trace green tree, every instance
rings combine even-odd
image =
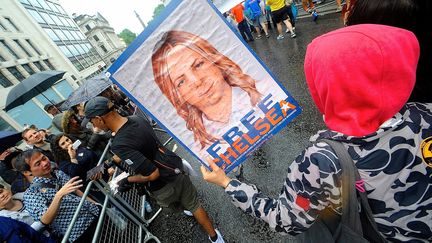
[[[137,37],[137,35],[128,29],[127,28],[122,31],[121,32],[121,33],[117,35],[124,40],[127,46]]]
[[[160,5],[156,6],[155,10],[154,8],[153,16],[152,18],[154,19],[162,12],[165,7],[165,5],[163,4],[158,4]]]

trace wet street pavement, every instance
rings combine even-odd
[[[244,177],[246,181],[254,184],[268,196],[275,197],[279,194],[283,184],[288,166],[308,143],[309,137],[319,130],[324,128],[324,123],[309,94],[303,71],[303,61],[307,46],[315,37],[343,26],[339,14],[328,14],[319,18],[316,24],[308,17],[299,20],[296,25],[297,38],[291,39],[287,33],[284,40],[276,40],[276,29],[271,30],[271,35],[269,39],[263,38],[250,43],[251,47],[291,94],[299,103],[303,110],[302,114],[296,118],[256,152],[254,156],[244,163]],[[262,221],[254,218],[244,213],[233,205],[223,189],[205,182],[199,177],[192,179],[198,190],[201,201],[216,226],[224,236],[226,243],[255,242],[301,242],[301,238],[287,235],[276,234]],[[160,215],[150,224],[149,230],[163,242],[209,242],[208,237],[192,217],[172,213],[164,209]],[[178,147],[176,152],[191,163],[195,169],[199,172],[199,163],[188,154],[182,147]],[[177,147],[172,141],[168,147]],[[231,172],[230,176],[234,176]]]

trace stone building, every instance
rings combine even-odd
[[[8,91],[17,84],[34,73],[46,70],[57,70],[66,72],[63,78],[46,91],[43,94],[55,103],[62,101],[84,80],[98,74],[106,65],[100,56],[76,24],[60,4],[58,0],[1,0],[0,11],[0,130],[20,130],[27,124],[34,124],[41,128],[49,127],[51,123],[51,116],[44,111],[43,107],[50,102],[41,95],[35,97],[24,105],[15,108],[7,112],[3,110]]]

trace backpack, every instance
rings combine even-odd
[[[0,242],[17,243],[54,243],[54,240],[36,231],[28,225],[22,222],[6,217],[0,216]]]
[[[292,21],[296,22],[294,21],[297,19],[298,13],[298,9],[296,5],[294,4],[292,4],[288,7],[291,7],[291,9],[294,19]]]
[[[160,178],[166,182],[170,182],[174,181],[178,174],[186,174],[183,168],[183,163],[181,158],[175,153],[166,148],[161,145],[160,144],[157,152],[152,162],[156,167],[158,167],[160,175]]]
[[[342,170],[342,196],[342,215],[335,213],[331,208],[327,208],[322,211],[318,218],[310,228],[305,232],[304,242],[311,242],[309,243],[321,242],[332,243],[330,242],[345,243],[361,243],[372,242],[383,243],[387,241],[379,233],[366,196],[366,192],[361,192],[357,190],[355,185],[357,181],[361,179],[352,159],[346,150],[342,143],[333,140],[325,139],[320,140],[325,142],[332,147],[339,159]],[[361,207],[361,212],[359,212],[359,204]]]

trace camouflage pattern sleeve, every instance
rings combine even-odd
[[[271,198],[264,195],[256,186],[243,183],[237,180],[232,180],[225,190],[230,197],[235,205],[247,213],[253,216],[261,219],[267,222],[272,229],[283,234],[287,233],[293,235],[299,234],[309,228],[315,220],[321,210],[328,206],[332,206],[336,211],[340,211],[340,194],[339,175],[341,171],[339,163],[335,163],[337,157],[329,146],[325,143],[319,142],[304,150],[289,167],[286,179],[278,198]]]

